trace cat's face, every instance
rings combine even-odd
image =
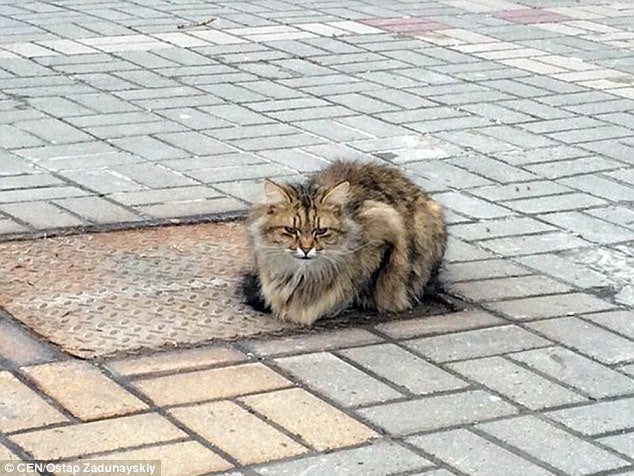
[[[259,244],[267,254],[274,253],[282,253],[287,257],[297,261],[296,265],[306,265],[335,257],[346,249],[349,243],[351,228],[350,220],[345,217],[343,209],[347,196],[349,184],[345,182],[329,189],[303,190],[282,186],[266,180],[265,191],[267,202],[265,211],[256,224],[259,237]]]

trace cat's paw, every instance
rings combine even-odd
[[[404,287],[396,289],[390,289],[387,287],[377,288],[375,295],[375,299],[377,310],[384,313],[392,313],[404,311],[410,308],[411,306],[410,300],[407,291]]]

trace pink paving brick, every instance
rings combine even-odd
[[[569,17],[552,12],[538,9],[520,9],[518,10],[504,10],[493,13],[494,17],[507,20],[516,23],[527,24],[542,23],[557,22],[571,20]]]

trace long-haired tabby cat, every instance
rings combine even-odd
[[[248,229],[256,270],[246,289],[249,302],[257,307],[270,309],[277,318],[309,326],[323,316],[332,316],[351,305],[383,312],[394,312],[408,309],[419,300],[429,282],[435,278],[446,247],[446,231],[440,206],[397,169],[383,165],[348,162],[338,162],[315,174],[308,182],[283,185],[267,180],[264,185],[266,201],[252,208],[248,222]]]

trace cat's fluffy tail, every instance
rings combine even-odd
[[[245,271],[242,276],[241,285],[241,290],[247,304],[256,310],[262,312],[271,312],[270,308],[266,303],[261,292],[261,286],[259,278],[257,274],[251,271]]]

